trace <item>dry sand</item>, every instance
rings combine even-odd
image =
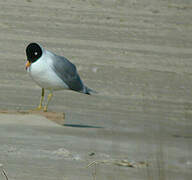
[[[8,113],[0,113],[0,162],[11,180],[91,180],[95,178],[105,180],[191,180],[192,174],[192,102],[192,21],[192,0],[161,0],[157,1],[147,0],[67,0],[63,1],[59,0],[0,0],[0,110]],[[70,91],[60,91],[55,93],[53,100],[50,104],[49,111],[59,116],[64,112],[65,116],[64,125],[59,125],[38,114],[10,114],[14,111],[26,111],[34,108],[38,104],[41,91],[25,72],[24,65],[26,59],[25,54],[25,47],[30,42],[38,42],[51,51],[66,57],[76,64],[82,78],[89,87],[97,90],[98,94],[91,96],[84,95]],[[88,169],[87,164],[95,162]],[[0,174],[0,179],[5,178]]]

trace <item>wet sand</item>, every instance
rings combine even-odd
[[[174,179],[172,180],[191,179],[192,173],[192,135],[191,131],[192,123],[192,77],[191,73],[192,61],[192,25],[191,21],[192,15],[192,4],[190,0],[178,1],[157,1],[143,0],[142,2],[134,0],[99,0],[95,1],[87,0],[67,0],[63,2],[59,0],[52,1],[44,0],[25,0],[9,1],[1,0],[0,5],[0,93],[0,161],[11,180],[32,180],[37,179],[44,180],[88,180],[92,179],[113,180]],[[26,73],[24,66],[26,58],[25,53],[25,46],[31,42],[38,42],[49,50],[66,57],[75,64],[85,84],[99,93],[89,96],[70,91],[56,91],[49,107],[49,113],[53,113],[56,118],[51,120],[41,114],[25,114],[12,112],[25,112],[36,107],[39,101],[41,90],[30,78]],[[87,167],[92,162],[91,167]],[[1,174],[0,179],[4,179]]]

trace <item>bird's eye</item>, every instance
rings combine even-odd
[[[37,55],[39,53],[35,52],[34,55]]]

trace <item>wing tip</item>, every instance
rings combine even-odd
[[[96,91],[85,86],[85,88],[84,93],[90,95],[99,93],[97,92]]]

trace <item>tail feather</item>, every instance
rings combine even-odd
[[[85,87],[84,91],[85,89],[84,93],[90,95],[94,93],[98,93],[92,89],[89,88],[85,86]]]

